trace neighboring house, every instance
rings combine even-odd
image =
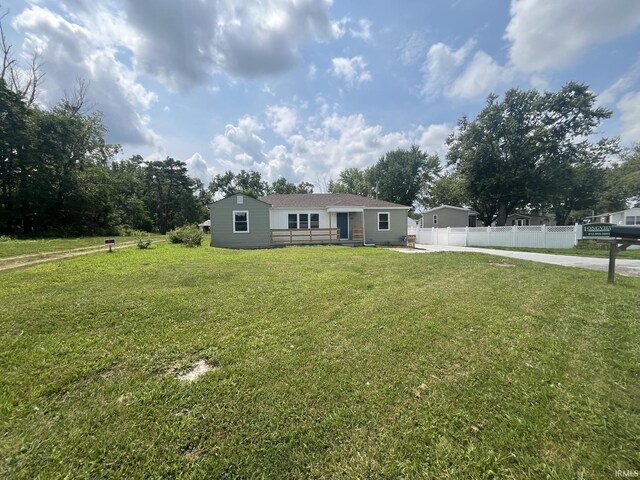
[[[273,194],[256,199],[244,195],[236,194],[211,204],[211,246],[237,248],[265,248],[277,245],[292,244],[338,243],[351,244],[404,244],[407,233],[407,213],[410,207],[351,194]]]
[[[591,222],[608,223],[626,225],[640,225],[640,207],[632,208],[617,212],[605,213],[591,217],[590,216]]]
[[[519,213],[515,213],[508,216],[505,223],[505,226],[528,226],[551,225],[555,225],[555,221],[552,216],[544,215],[532,215]],[[477,226],[483,226],[483,223],[479,221]],[[495,222],[491,225],[495,227]]]
[[[422,215],[422,228],[427,228],[466,227],[470,226],[475,228],[477,221],[477,212],[467,208],[448,205],[443,205],[424,211]]]
[[[412,218],[408,216],[407,217],[407,230],[409,234],[415,234],[418,227],[418,222]]]
[[[423,212],[422,227],[425,228],[468,227],[481,227],[485,226],[483,222],[477,219],[477,212],[467,208],[448,205],[442,205]],[[525,226],[548,225],[554,225],[552,218],[548,216],[542,216],[514,213],[507,217],[505,226]],[[494,221],[493,226],[496,226]]]
[[[198,224],[198,226],[201,232],[207,234],[205,233],[210,233],[211,221],[212,220],[206,220],[205,222]]]

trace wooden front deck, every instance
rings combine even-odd
[[[340,228],[315,228],[313,229],[271,229],[271,245],[278,245],[305,244],[335,244],[361,242],[363,241],[362,229],[353,228],[351,234],[352,239],[340,239]]]

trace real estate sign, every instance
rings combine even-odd
[[[583,238],[594,237],[609,237],[610,235],[611,227],[614,225],[610,223],[590,223],[582,225],[582,233]]]

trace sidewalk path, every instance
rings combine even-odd
[[[609,258],[584,257],[569,255],[561,255],[514,251],[452,246],[416,244],[415,248],[429,252],[457,252],[480,253],[504,257],[513,258],[563,266],[583,268],[604,271],[608,271]],[[640,260],[616,258],[616,274],[620,274],[632,276],[640,276]]]

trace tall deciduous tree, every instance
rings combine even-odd
[[[273,193],[280,194],[291,194],[296,193],[297,189],[296,185],[288,181],[285,177],[280,177],[275,181],[273,183],[271,189]]]
[[[421,193],[427,189],[439,175],[441,167],[437,155],[430,155],[420,150],[418,146],[414,145],[408,150],[400,149],[388,152],[372,167],[369,173],[369,183],[372,185],[377,198],[407,206],[413,206]]]
[[[309,194],[313,193],[314,189],[314,185],[312,183],[306,181],[300,182],[296,188],[296,193],[305,194]]]
[[[628,205],[636,206],[640,206],[640,142],[633,147],[624,152],[619,163],[615,164],[610,171],[609,179],[609,187],[612,192],[617,192],[618,200],[617,208],[611,208],[611,210],[616,210],[624,207]]]
[[[221,196],[226,197],[237,193],[241,193],[255,198],[266,195],[271,192],[271,188],[268,182],[262,180],[260,173],[252,170],[246,171],[242,169],[239,173],[235,174],[231,171],[216,175],[211,181],[208,187],[209,191],[213,197],[217,197]]]
[[[329,183],[328,189],[330,193],[350,193],[363,196],[370,197],[374,196],[373,188],[370,182],[369,175],[370,170],[369,168],[362,170],[355,168],[348,168],[340,172],[338,180],[334,181],[332,179]]]
[[[518,89],[510,89],[501,101],[493,94],[488,97],[487,104],[472,122],[464,116],[458,123],[457,131],[449,137],[448,160],[466,180],[466,187],[471,206],[479,213],[479,218],[487,225],[495,220],[498,225],[504,225],[508,215],[516,209],[546,202],[553,206],[561,223],[568,217],[567,209],[592,201],[593,195],[585,183],[585,175],[596,174],[607,155],[617,152],[617,141],[604,138],[593,144],[588,140],[602,120],[610,117],[611,111],[595,105],[596,97],[584,84],[570,82],[557,92],[540,93],[536,90],[523,91]]]
[[[433,208],[441,205],[464,206],[469,204],[465,182],[465,178],[457,172],[452,172],[444,175],[434,181],[430,188],[425,191],[421,196],[419,200],[422,205],[428,208]]]

